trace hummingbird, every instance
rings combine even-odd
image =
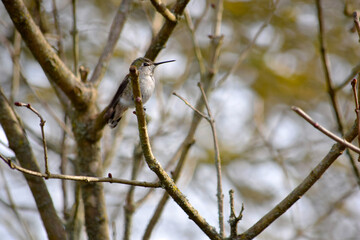
[[[130,82],[130,77],[128,73],[121,83],[115,95],[109,105],[105,114],[105,118],[108,118],[108,124],[111,128],[115,128],[128,108],[135,108],[132,86]],[[148,101],[155,89],[155,84],[154,71],[157,65],[172,62],[176,60],[171,60],[160,62],[155,63],[149,59],[142,57],[135,59],[131,64],[131,66],[136,66],[138,70],[139,74],[139,81],[142,98],[144,104]]]

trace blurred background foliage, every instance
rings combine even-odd
[[[243,220],[239,223],[240,230],[246,230],[298,185],[302,180],[330,149],[333,142],[318,132],[290,110],[290,106],[295,105],[304,109],[318,122],[340,136],[333,109],[329,100],[319,46],[317,10],[314,1],[281,0],[277,3],[271,0],[225,0],[221,32],[224,36],[219,62],[219,69],[209,100],[216,121],[223,168],[225,203],[229,200],[227,191],[235,189],[237,210],[244,202],[245,210]],[[305,196],[289,211],[261,234],[257,239],[358,239],[360,232],[359,184],[346,155],[342,155]],[[177,59],[175,63],[163,65],[156,70],[157,84],[156,94],[146,105],[150,120],[149,127],[154,153],[158,160],[170,170],[174,167],[169,161],[189,130],[193,111],[171,93],[175,91],[194,105],[201,94],[196,85],[200,79],[199,66],[194,51],[191,34],[183,17],[157,60]],[[0,84],[11,100],[31,103],[46,119],[46,133],[49,144],[51,170],[58,173],[63,145],[63,131],[58,122],[64,122],[64,112],[43,72],[23,43],[19,49],[22,78],[17,82],[11,52],[16,52],[16,34],[5,9],[1,5],[0,36]],[[360,8],[360,0],[328,0],[323,2],[326,47],[330,58],[332,75],[345,129],[352,125],[355,119],[353,98],[350,84],[345,82],[354,77],[359,70],[360,45],[353,24],[352,12]],[[130,13],[105,77],[98,90],[98,108],[103,109],[111,99],[130,64],[136,57],[143,56],[151,41],[162,25],[163,17],[157,13],[149,1],[133,1]],[[179,184],[180,188],[199,211],[212,225],[217,226],[216,187],[213,146],[210,127],[206,121],[202,121],[197,130],[195,143],[191,150]],[[112,20],[120,1],[78,0],[77,6],[80,56],[79,62],[93,70],[106,42]],[[45,234],[22,176],[1,163],[0,212],[0,235],[10,239],[23,239],[26,233],[15,231],[13,226],[18,220],[12,212],[9,196],[13,197],[22,219],[32,229],[40,229],[33,233],[35,239],[45,239]],[[106,127],[102,141],[105,169],[120,178],[130,178],[133,150],[138,141],[135,116],[130,111],[115,132]],[[55,30],[52,1],[28,1],[28,6],[50,43],[57,51],[59,39],[64,44],[64,62],[73,69],[72,40],[72,16],[71,1],[56,1],[62,35],[58,36]],[[153,239],[206,239],[205,235],[170,201],[153,235]],[[206,63],[210,57],[211,20],[214,16],[213,1],[198,0],[189,2],[187,9],[195,26],[195,35]],[[121,238],[123,229],[123,207],[127,186],[105,184],[110,226],[117,239]],[[136,211],[133,238],[140,239],[162,191],[158,190]],[[43,158],[37,117],[23,109],[16,109],[26,126],[39,162]],[[74,183],[69,183],[67,199],[63,198],[60,181],[52,180],[47,182],[60,213],[64,202],[68,203],[68,212],[74,202]],[[71,163],[76,160],[74,142],[68,134],[65,141],[66,155]],[[0,132],[1,152],[11,156],[4,133]],[[151,181],[155,177],[145,166],[138,179]],[[245,57],[230,75],[224,78],[240,57]],[[141,198],[148,190],[137,188],[136,197]],[[74,174],[73,164],[68,164],[67,173]],[[226,203],[225,213],[228,218],[229,208]],[[170,7],[174,1],[167,0]],[[11,192],[5,191],[7,185]],[[260,35],[254,39],[260,29]]]

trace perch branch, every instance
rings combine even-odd
[[[130,66],[130,75],[136,109],[136,114],[138,122],[138,127],[140,140],[145,160],[150,169],[157,175],[162,185],[167,192],[180,207],[181,207],[191,220],[193,220],[199,227],[209,238],[214,239],[221,239],[220,235],[216,232],[215,228],[208,224],[204,218],[193,207],[188,200],[182,193],[175,184],[173,180],[164,170],[160,164],[153,155],[150,144],[146,125],[145,114],[143,107],[138,76],[138,72],[135,66]]]

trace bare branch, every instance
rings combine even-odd
[[[238,235],[236,239],[247,240],[254,239],[258,235],[291,207],[318,181],[323,174],[339,156],[344,152],[345,146],[343,143],[338,143],[333,145],[331,149],[328,153],[321,161],[296,188],[290,193],[278,204],[272,209],[256,223],[242,234]],[[346,133],[344,137],[345,141],[350,142],[358,135],[357,122],[352,127],[349,132]]]
[[[308,115],[301,109],[297,107],[293,106],[292,109],[294,111],[317,129],[323,133],[327,136],[339,143],[359,154],[360,154],[360,149],[344,139],[337,136],[316,122]]]
[[[197,86],[200,88],[205,105],[205,106],[207,110],[209,119],[210,119],[209,123],[211,127],[213,137],[213,141],[215,152],[215,165],[217,176],[217,194],[218,208],[219,222],[220,234],[223,238],[225,235],[224,214],[223,199],[224,197],[222,187],[221,161],[220,152],[218,142],[216,129],[215,125],[215,121],[212,115],[208,102],[205,92],[201,83],[200,81]]]
[[[71,101],[76,109],[83,109],[87,107],[93,96],[93,92],[91,88],[86,87],[66,66],[61,60],[47,41],[38,26],[36,25],[22,0],[2,0],[13,22],[26,44],[49,78],[49,80],[56,84],[66,95]]]
[[[15,106],[21,107],[25,107],[29,109],[38,116],[40,120],[40,124],[42,139],[43,148],[44,152],[45,170],[45,174],[48,176],[50,176],[50,170],[49,172],[48,162],[47,147],[46,142],[44,129],[45,123],[46,122],[43,118],[40,113],[29,104],[27,104],[19,102],[15,102]]]
[[[146,53],[144,57],[154,60],[162,49],[165,47],[167,41],[170,37],[178,22],[177,20],[176,22],[167,20],[166,21],[157,35],[153,40]],[[189,1],[190,0],[177,0],[174,6],[171,11],[176,17],[182,15],[185,8]]]
[[[72,0],[72,5],[73,23],[73,27],[71,32],[72,36],[73,52],[73,57],[74,67],[73,71],[76,77],[78,77],[79,73],[78,71],[79,53],[79,35],[77,27],[77,16],[76,12],[77,6],[76,7],[77,0]]]
[[[359,14],[356,10],[353,14],[354,22],[355,27],[359,37],[359,43],[360,41],[360,25],[359,18]]]
[[[115,49],[116,44],[119,38],[128,15],[131,2],[131,0],[123,0],[120,5],[118,9],[115,17],[112,23],[109,33],[108,39],[103,51],[100,57],[92,75],[89,81],[93,83],[96,86],[98,86],[104,75],[107,69],[107,67]]]
[[[13,150],[22,167],[30,170],[39,172],[40,171],[24,130],[14,111],[11,107],[1,88],[0,89],[0,123],[8,139],[10,148]],[[43,179],[25,174],[24,176],[33,195],[40,215],[49,239],[66,239],[66,234],[61,221],[57,214],[50,195]]]
[[[108,177],[101,177],[83,176],[79,176],[59,174],[52,174],[49,176],[46,174],[40,172],[27,169],[17,165],[14,163],[9,159],[0,154],[0,158],[9,165],[10,168],[14,169],[26,174],[37,177],[41,178],[50,179],[59,179],[77,181],[89,183],[99,182],[98,183],[104,182],[111,183],[116,183],[136,186],[143,187],[156,188],[160,188],[161,186],[158,182],[152,183],[142,181],[128,180],[123,179],[115,178],[112,177],[110,173]]]
[[[237,233],[237,226],[238,222],[242,219],[244,208],[244,204],[242,204],[242,207],[240,212],[238,216],[236,216],[234,204],[234,192],[232,189],[229,191],[230,201],[230,213],[229,222],[231,230],[230,231],[230,239],[234,239],[236,237]]]
[[[136,114],[138,122],[138,127],[140,140],[145,160],[150,169],[157,175],[163,186],[167,192],[180,207],[181,207],[191,220],[193,220],[199,227],[209,238],[214,239],[221,239],[220,235],[216,231],[214,227],[210,226],[202,216],[193,207],[185,196],[183,195],[175,184],[173,180],[164,170],[160,164],[153,155],[150,145],[149,138],[146,125],[145,114],[143,107],[138,76],[138,72],[135,66],[130,66],[130,76],[132,84],[134,98],[136,109]]]

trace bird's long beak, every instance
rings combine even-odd
[[[169,60],[167,61],[166,61],[154,63],[155,66],[166,63],[173,62],[176,60]]]

